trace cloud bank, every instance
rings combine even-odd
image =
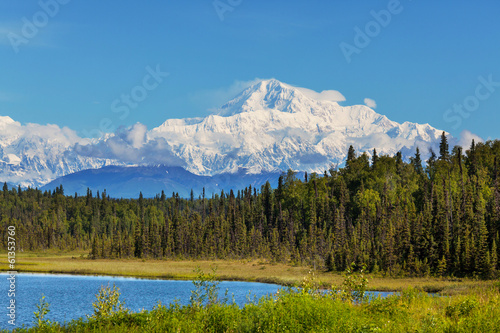
[[[137,123],[129,128],[122,128],[116,131],[115,134],[95,144],[79,144],[75,145],[75,151],[81,156],[115,160],[125,163],[132,164],[161,164],[171,166],[185,166],[185,162],[173,154],[173,150],[166,139],[159,137],[148,140],[147,135],[147,127],[141,123]]]
[[[484,142],[484,140],[479,136],[473,133],[468,130],[464,130],[460,133],[459,137],[460,138],[454,139],[459,141],[455,144],[461,146],[464,150],[464,151],[470,148],[473,139],[476,143],[480,142]]]
[[[365,98],[364,101],[365,105],[373,109],[376,109],[377,105],[375,101],[375,100],[369,98]]]
[[[325,90],[319,93],[315,91],[306,88],[296,87],[294,87],[303,93],[306,96],[312,99],[320,101],[342,102],[346,100],[344,96],[338,91],[334,90]]]

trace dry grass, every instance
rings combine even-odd
[[[234,280],[273,283],[285,285],[297,284],[310,272],[310,267],[301,267],[272,263],[261,260],[198,260],[152,260],[130,259],[104,259],[92,260],[81,258],[82,252],[38,252],[17,254],[16,271],[23,272],[54,273],[124,276],[147,278],[180,279],[191,279],[195,277],[194,269],[198,266],[206,272],[216,265],[218,274],[222,280]],[[410,278],[398,278],[375,276],[368,275],[370,290],[387,291],[399,291],[411,287],[416,287],[429,292],[438,292],[449,295],[466,293],[474,287],[487,287],[493,282],[464,279]],[[319,271],[315,273],[317,281],[323,286],[340,285],[344,279],[342,275]],[[8,270],[6,254],[0,254],[1,271]]]

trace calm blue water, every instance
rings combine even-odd
[[[9,325],[7,316],[10,297],[8,296],[9,286],[8,275],[0,272],[0,310],[0,328],[12,329],[23,325],[32,326],[36,307],[43,293],[49,305],[50,313],[45,318],[61,323],[93,314],[92,303],[96,300],[95,295],[102,285],[115,285],[119,288],[121,293],[120,300],[125,301],[125,306],[132,311],[136,312],[142,309],[151,310],[160,300],[164,306],[176,300],[181,304],[188,304],[193,286],[192,281],[157,280],[101,276],[55,275],[49,274],[16,274],[16,326]],[[241,306],[248,302],[248,296],[250,292],[254,300],[254,295],[258,298],[276,292],[282,287],[274,284],[269,284],[245,282],[220,282],[219,297],[223,297],[227,288],[230,302],[232,293],[236,303]],[[383,297],[390,293],[376,293]]]
[[[160,301],[166,305],[177,299],[182,304],[188,304],[193,286],[192,281],[155,280],[117,277],[39,274],[16,274],[16,327],[20,327],[23,323],[31,327],[34,318],[33,314],[43,292],[46,301],[50,304],[47,319],[61,323],[93,314],[92,304],[96,299],[95,295],[102,285],[115,285],[119,288],[121,293],[120,300],[124,301],[127,308],[135,312],[143,309],[150,310]],[[220,282],[219,297],[224,297],[225,290],[228,289],[229,302],[233,293],[236,303],[241,306],[246,303],[249,292],[259,297],[276,292],[281,286],[271,284],[240,282]],[[0,328],[14,329],[8,322],[9,318],[7,316],[10,297],[8,297],[9,283],[6,273],[0,273],[0,310]]]

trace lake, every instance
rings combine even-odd
[[[140,279],[134,278],[99,276],[90,276],[47,274],[23,274],[16,274],[16,326],[20,327],[23,323],[31,327],[36,307],[43,293],[49,305],[50,312],[46,318],[52,321],[63,322],[93,314],[92,303],[96,300],[95,296],[102,285],[116,285],[120,290],[121,294],[120,299],[125,302],[127,308],[135,312],[145,309],[150,310],[160,301],[164,304],[168,304],[177,299],[182,304],[188,304],[194,286],[190,281]],[[237,305],[244,305],[250,292],[258,297],[276,292],[281,286],[273,284],[242,282],[220,282],[219,296],[224,297],[225,289],[229,290],[229,301],[231,301],[231,294],[233,294]],[[1,328],[13,329],[14,327],[8,324],[7,309],[10,299],[8,295],[9,288],[8,275],[3,272],[0,276],[0,308],[5,309],[1,314]]]
[[[49,305],[50,312],[45,318],[61,323],[93,314],[92,303],[96,300],[95,296],[101,286],[116,284],[121,293],[120,300],[125,302],[125,306],[132,311],[136,312],[142,309],[151,310],[160,300],[162,304],[167,305],[177,300],[183,305],[188,304],[193,286],[192,281],[141,279],[120,277],[47,274],[31,274],[25,273],[16,275],[15,295],[16,313],[16,327],[8,324],[9,286],[6,273],[0,273],[0,307],[5,313],[0,313],[1,317],[0,328],[12,329],[23,325],[32,326],[36,307],[43,294]],[[282,287],[275,284],[270,284],[247,282],[228,282],[224,281],[219,284],[219,297],[223,297],[227,288],[230,302],[233,294],[236,303],[241,306],[248,302],[249,292],[252,296],[251,299],[274,293]],[[380,293],[383,297],[389,293]]]

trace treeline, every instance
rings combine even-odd
[[[476,276],[484,278],[495,278],[499,267],[500,197],[500,140],[472,144],[465,153],[458,146],[449,151],[446,135],[442,134],[439,155],[432,152],[424,167],[418,149],[409,162],[404,162],[400,153],[393,156],[378,156],[374,150],[371,158],[366,154],[358,155],[350,146],[345,167],[338,170],[332,169],[322,175],[311,174],[300,180],[292,170],[280,177],[278,187],[273,190],[268,182],[259,189],[250,187],[234,192],[216,194],[207,199],[204,193],[184,199],[173,193],[169,198],[163,193],[151,199],[112,199],[106,193],[66,196],[62,187],[52,192],[33,189],[9,189],[5,184],[0,197],[0,231],[3,236],[1,246],[5,251],[7,244],[7,226],[15,225],[18,251],[37,251],[50,249],[87,250],[90,258],[229,259],[236,258],[261,258],[295,264],[306,264],[334,271],[344,271],[353,261],[359,267],[365,264],[370,271],[399,275],[424,276]]]

